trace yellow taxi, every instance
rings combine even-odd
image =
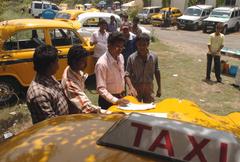
[[[171,8],[167,7],[166,8],[162,8],[159,13],[155,14],[151,17],[151,24],[154,26],[159,26],[163,24],[164,22],[166,12],[169,12],[169,8],[171,10],[170,11],[171,24],[175,24],[177,20],[178,17],[182,16],[182,14],[180,10],[178,8],[172,7]]]
[[[55,19],[56,20],[64,21],[69,23],[71,25],[76,29],[79,29],[80,27],[80,25],[78,21],[76,21],[78,16],[81,14],[87,12],[83,10],[73,9],[72,10],[68,10],[60,11],[56,14]]]
[[[12,20],[0,22],[0,104],[10,101],[14,96],[14,95],[19,93],[23,88],[28,86],[34,77],[35,73],[33,67],[32,59],[35,48],[41,45],[46,44],[55,46],[59,51],[59,63],[60,67],[56,75],[57,80],[61,80],[62,75],[63,71],[67,65],[67,55],[69,48],[76,44],[80,44],[89,52],[93,53],[93,48],[88,41],[81,37],[77,31],[72,26],[65,22],[55,20],[37,19],[15,19],[17,20]],[[94,73],[94,62],[91,56],[88,59],[88,66],[86,70],[87,73],[92,74]]]
[[[79,29],[81,26],[79,22],[77,20],[78,16],[83,13],[88,12],[99,12],[99,10],[94,8],[90,8],[92,9],[84,10],[75,9],[69,10],[60,11],[56,14],[55,19],[56,20],[58,20],[67,22],[71,25],[76,29]]]
[[[78,16],[79,15],[85,12],[86,11],[82,10],[72,9],[73,10],[68,10],[60,11],[56,14],[55,19],[66,20],[76,20]]]

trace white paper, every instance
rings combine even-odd
[[[155,108],[155,104],[152,103],[148,104],[138,104],[130,103],[125,106],[120,106],[117,108],[124,110],[143,110],[154,109]]]

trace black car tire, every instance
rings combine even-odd
[[[227,34],[227,30],[228,30],[227,26],[225,25],[222,31],[222,32],[224,35]]]
[[[236,23],[234,27],[234,31],[237,32],[239,31],[239,23]]]
[[[0,82],[0,104],[1,108],[3,106],[12,106],[18,103],[19,99],[20,90],[20,86],[17,81],[13,80],[15,79],[8,78],[4,78],[2,79],[1,77]]]
[[[204,26],[202,30],[203,33],[207,33],[207,30]]]
[[[198,23],[195,23],[193,27],[193,30],[196,31],[199,29]]]

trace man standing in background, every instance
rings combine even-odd
[[[221,69],[220,56],[221,56],[220,52],[224,45],[224,35],[221,33],[220,33],[223,29],[223,25],[222,23],[218,23],[216,26],[216,30],[214,33],[210,34],[208,45],[208,50],[209,50],[207,54],[207,66],[206,77],[206,81],[210,81],[211,78],[210,77],[212,61],[213,58],[214,60],[214,66],[215,74],[217,81],[221,83],[222,82],[221,73]]]

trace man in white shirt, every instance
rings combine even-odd
[[[108,25],[106,21],[102,19],[100,19],[99,24],[100,29],[97,31],[95,31],[91,37],[90,42],[91,45],[95,45],[94,51],[94,55],[93,56],[96,60],[97,61],[99,57],[103,55],[107,50],[107,41],[109,34],[110,33],[106,32]]]
[[[221,32],[223,28],[223,24],[222,23],[218,23],[216,26],[216,32],[210,34],[208,46],[209,52],[207,54],[207,65],[206,80],[209,81],[210,79],[211,67],[212,63],[212,59],[214,59],[215,77],[216,75],[217,82],[222,82],[222,79],[220,75],[221,73],[221,69],[220,56],[221,56],[220,52],[223,47],[224,40],[224,36]]]

